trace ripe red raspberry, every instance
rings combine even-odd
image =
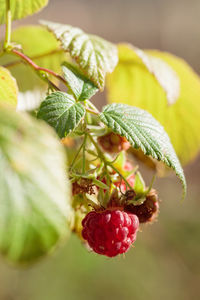
[[[113,153],[117,153],[123,150],[127,150],[130,146],[130,144],[125,137],[121,137],[121,136],[115,133],[112,132],[100,137],[98,137],[98,141],[101,146],[106,152]]]
[[[83,238],[87,241],[89,245],[93,250],[95,252],[99,254],[104,255],[111,257],[124,253],[128,251],[132,243],[134,243],[136,239],[136,236],[139,225],[139,221],[136,215],[124,212],[117,209],[112,210],[106,210],[98,212],[94,211],[88,213],[82,222],[83,227],[82,234]]]
[[[148,195],[147,194],[146,199],[143,204],[136,206],[132,204],[128,205],[125,206],[125,211],[132,213],[138,216],[140,224],[141,223],[153,222],[157,216],[159,211],[159,205],[157,192],[153,189],[152,189]]]

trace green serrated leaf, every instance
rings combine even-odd
[[[23,18],[33,14],[39,11],[45,6],[48,4],[48,0],[10,0],[11,10],[12,16],[12,20],[22,19]],[[4,24],[5,22],[6,2],[6,0],[0,0],[0,24]]]
[[[52,251],[56,244],[66,238],[69,232],[69,225],[72,216],[71,205],[71,197],[68,179],[66,175],[66,162],[64,150],[56,136],[49,126],[24,114],[18,113],[0,105],[0,214],[0,252],[8,259],[17,263],[30,263]]]
[[[140,173],[141,172],[137,172],[135,176],[134,190],[136,193],[137,194],[144,194],[145,192],[146,186],[145,188],[145,183]]]
[[[2,102],[10,104],[13,106],[16,106],[17,104],[18,88],[16,82],[16,80],[12,77],[10,73],[7,69],[0,66],[0,102]]]
[[[63,138],[76,128],[85,114],[85,108],[80,102],[76,102],[72,95],[61,92],[55,92],[47,96],[45,100],[41,104],[38,114],[38,118],[44,120],[55,129],[58,134],[60,138]]]
[[[105,82],[105,77],[106,73],[111,73],[114,69],[118,61],[118,56],[117,47],[111,43],[97,36],[93,35],[87,34],[80,29],[75,27],[70,26],[52,22],[45,21],[41,21],[41,24],[45,26],[54,33],[56,37],[61,43],[62,48],[66,51],[70,53],[71,57],[76,60],[80,67],[84,72],[85,74],[98,88],[103,89]]]
[[[62,68],[64,75],[64,77],[71,91],[74,95],[77,100],[82,101],[89,99],[98,92],[99,89],[89,80],[80,72],[76,66],[65,62]]]
[[[181,181],[184,189],[184,196],[186,192],[186,183],[183,171],[169,138],[163,127],[149,113],[141,109],[124,104],[117,104],[113,103],[115,104],[108,105],[104,107],[103,111],[100,115],[101,121],[105,124],[116,133],[120,135],[125,137],[131,144],[135,149],[139,148],[147,155],[151,156],[159,161],[163,161],[166,165],[174,170]]]

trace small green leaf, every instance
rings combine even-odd
[[[181,181],[184,189],[184,196],[186,192],[186,183],[183,171],[169,138],[163,127],[149,113],[141,109],[127,105],[123,104],[117,104],[113,103],[115,104],[108,105],[104,107],[103,111],[100,115],[101,121],[105,124],[116,133],[126,138],[135,149],[139,148],[143,151],[145,155],[149,155],[158,160],[159,161],[163,161],[166,165],[174,170]]]
[[[121,172],[127,173],[126,172],[124,169],[124,166],[126,162],[126,158],[127,159],[124,151],[121,151],[113,163],[112,163],[114,167],[118,169]]]
[[[53,131],[49,126],[22,113],[18,113],[0,105],[0,215],[0,252],[8,259],[17,263],[30,263],[52,251],[59,241],[61,242],[69,235],[69,226],[72,218],[71,201],[71,197],[68,179],[66,175],[66,159],[64,151],[58,139]]]
[[[55,92],[47,96],[45,100],[41,104],[38,114],[38,118],[44,120],[55,129],[58,134],[60,138],[63,138],[76,128],[85,114],[85,109],[81,103],[76,102],[72,95],[61,92]]]
[[[80,72],[75,66],[66,62],[65,62],[62,68],[64,75],[65,81],[66,79],[69,88],[74,95],[77,100],[82,101],[89,99],[98,92],[99,89],[89,80],[82,74]]]
[[[134,190],[136,193],[137,194],[144,194],[145,192],[146,186],[145,188],[145,183],[140,173],[141,172],[137,172],[135,176],[135,179]]]
[[[11,7],[12,19],[14,20],[23,18],[33,14],[37,12],[42,9],[42,8],[48,4],[48,0],[11,0],[10,3]],[[6,0],[0,0],[0,24],[4,24],[5,22],[6,2]]]
[[[114,69],[117,64],[118,60],[118,54],[117,47],[111,43],[97,36],[87,34],[78,28],[67,25],[45,21],[41,21],[41,25],[47,26],[48,29],[54,33],[56,37],[61,43],[62,48],[66,51],[70,53],[71,57],[76,60],[76,61],[85,74],[98,88],[103,89],[105,82],[105,77],[106,73],[111,73]]]
[[[7,69],[0,66],[0,102],[4,102],[13,105],[11,106],[16,106],[17,104],[18,88],[16,82],[16,80],[12,77],[10,73]]]
[[[93,180],[92,180],[94,184],[100,188],[105,189],[105,190],[109,189],[108,185],[104,184],[103,182],[93,178]]]

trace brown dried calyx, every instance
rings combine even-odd
[[[154,189],[153,189],[147,194],[146,199],[141,205],[136,205],[130,204],[125,206],[125,211],[138,215],[139,221],[141,223],[153,222],[156,218],[158,216],[159,210],[159,201],[157,191]]]
[[[89,195],[95,194],[95,190],[94,185],[90,179],[81,178],[80,180],[79,178],[79,180],[72,183],[72,194],[75,195],[84,193],[91,194]]]

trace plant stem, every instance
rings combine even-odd
[[[87,108],[86,107],[86,111],[90,113],[95,115],[99,115],[99,113],[91,109]]]
[[[44,68],[40,67],[27,56],[21,52],[15,49],[12,49],[9,53],[19,57],[25,62],[29,65],[35,70],[39,77],[45,81],[50,85],[56,90],[60,90],[59,89],[52,81],[50,81],[46,74],[48,73],[49,74],[53,76],[64,83],[65,85],[66,83],[66,82],[64,78],[62,76],[55,72],[51,70]],[[44,76],[45,75],[47,76]]]
[[[113,166],[111,162],[107,161],[98,145],[91,135],[89,133],[88,135],[91,141],[95,147],[101,160],[104,162],[106,169],[107,171],[107,166],[109,166],[115,171],[117,172],[115,173],[118,173],[120,177],[124,180],[125,184],[131,189],[132,189],[131,185],[128,182],[125,177],[121,174],[119,170]]]
[[[78,156],[80,153],[84,145],[84,140],[83,142],[79,148],[73,160],[69,169],[69,171],[72,169],[78,157]]]
[[[88,137],[89,137],[92,143],[95,147],[99,156],[99,158],[103,161],[105,165],[107,165],[107,161],[98,145],[94,139],[91,134],[88,133]]]
[[[87,138],[87,134],[86,133],[84,138],[83,145],[83,153],[82,168],[82,174],[85,174],[85,161],[86,163],[85,156],[85,151]]]
[[[5,36],[4,49],[6,49],[10,46],[11,38],[11,33],[12,17],[10,4],[10,0],[6,0],[6,31]]]
[[[87,105],[96,113],[94,114],[99,114],[100,113],[99,110],[94,106],[96,105],[92,105],[94,104],[89,100],[86,100]]]
[[[66,83],[66,82],[64,78],[62,76],[55,72],[49,69],[40,67],[35,63],[27,56],[21,52],[15,49],[13,49],[10,53],[20,57],[21,59],[27,63],[34,69],[37,71],[41,71],[42,73],[42,71],[51,75],[55,77],[59,80],[63,82],[65,85]]]
[[[37,59],[41,59],[46,57],[50,57],[50,56],[55,54],[60,53],[64,50],[61,49],[57,49],[59,50],[53,50],[51,51],[40,55],[32,56],[31,59],[33,61]],[[19,60],[15,61],[2,65],[4,66],[2,67],[8,68],[8,69],[19,65],[22,62]]]

